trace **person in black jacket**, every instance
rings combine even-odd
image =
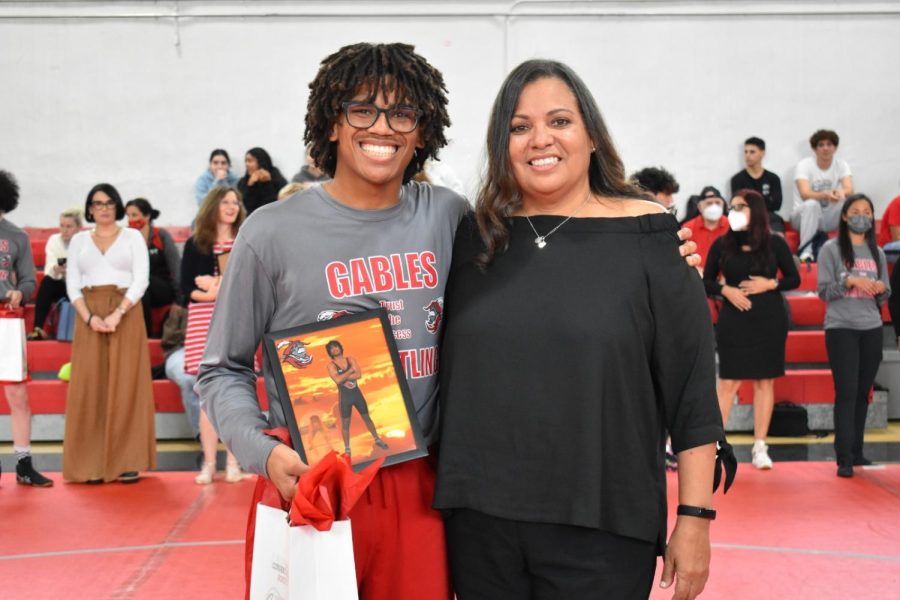
[[[259,147],[249,149],[245,156],[246,173],[238,183],[238,188],[243,198],[243,203],[248,215],[263,205],[276,201],[279,190],[288,183],[277,167],[273,165],[271,158],[267,151]]]
[[[747,189],[755,190],[761,194],[764,200],[768,214],[768,220],[771,230],[782,233],[784,232],[784,220],[777,212],[782,207],[782,191],[780,178],[774,173],[763,168],[762,162],[765,156],[765,141],[757,137],[749,137],[744,144],[744,156],[746,167],[732,177],[730,183],[732,196],[739,190]]]
[[[675,586],[675,597],[691,600],[705,587],[710,557],[709,532],[717,443],[727,452],[715,390],[715,364],[712,326],[700,277],[679,257],[676,219],[625,179],[622,163],[587,85],[567,66],[552,60],[529,60],[512,70],[497,95],[488,126],[486,177],[477,200],[475,218],[464,219],[458,228],[446,291],[441,361],[441,440],[434,507],[449,512],[445,523],[453,584],[459,598],[646,598],[651,591],[657,554],[666,553],[661,587]],[[679,517],[667,546],[664,440],[668,430],[678,457]]]

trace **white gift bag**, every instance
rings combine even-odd
[[[0,381],[7,382],[23,382],[27,375],[26,346],[26,340],[24,319],[19,318],[1,317],[0,322]]]
[[[319,531],[310,526],[289,526],[286,512],[258,503],[257,508],[252,561],[250,595],[251,600],[279,599],[284,600],[358,600],[350,520],[335,521],[330,531]]]

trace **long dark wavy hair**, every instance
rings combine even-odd
[[[851,270],[855,262],[855,257],[849,229],[846,219],[849,209],[855,202],[862,201],[867,202],[874,220],[874,206],[870,198],[863,194],[858,193],[847,197],[842,206],[838,232],[838,243],[842,260],[847,269]],[[876,242],[874,222],[872,226],[865,234],[865,242],[877,266],[878,280],[882,277],[878,246]]]
[[[437,158],[439,149],[447,145],[444,129],[451,125],[447,108],[446,88],[442,73],[415,52],[414,46],[400,43],[382,44],[359,43],[343,47],[324,59],[314,80],[309,84],[310,92],[305,120],[304,140],[309,146],[309,153],[318,167],[333,178],[337,164],[337,143],[329,140],[335,124],[344,117],[342,105],[362,89],[367,89],[368,95],[366,101],[373,102],[380,91],[385,96],[395,93],[397,103],[409,104],[423,111],[417,127],[424,147],[417,150],[412,160],[404,172],[403,183],[407,182],[423,168],[427,158]]]
[[[485,250],[475,261],[483,268],[487,267],[497,255],[507,249],[509,238],[509,218],[522,204],[521,191],[514,177],[509,157],[510,124],[523,89],[532,82],[546,78],[558,79],[566,84],[576,98],[587,133],[596,150],[591,154],[588,168],[590,188],[593,194],[617,198],[635,197],[642,198],[647,195],[626,180],[624,168],[595,100],[586,85],[571,68],[560,62],[536,59],[523,62],[511,72],[503,83],[494,102],[489,121],[487,136],[487,164],[485,176],[477,196],[475,213]]]
[[[760,193],[751,189],[742,189],[733,194],[732,199],[740,197],[746,201],[750,209],[750,222],[747,232],[737,232],[730,230],[723,236],[723,249],[720,261],[720,268],[724,268],[724,265],[728,259],[742,252],[741,246],[745,244],[751,246],[751,269],[757,272],[764,271],[770,262],[771,250],[771,235],[769,227],[768,216],[764,199]]]

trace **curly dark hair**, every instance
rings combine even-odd
[[[305,124],[304,142],[310,146],[310,155],[317,166],[331,177],[335,174],[337,159],[336,143],[329,140],[334,126],[343,115],[342,103],[349,100],[362,89],[369,91],[366,101],[372,102],[381,92],[385,97],[394,93],[398,103],[410,104],[423,111],[418,126],[424,148],[418,150],[404,173],[403,183],[407,182],[422,169],[427,159],[437,157],[439,149],[448,144],[443,130],[451,125],[447,109],[446,87],[441,73],[413,50],[414,46],[400,43],[384,44],[360,43],[343,47],[323,60],[315,79],[311,82]]]
[[[4,170],[0,170],[0,213],[7,213],[11,212],[18,206],[19,200],[19,186],[14,176],[9,172]]]
[[[637,185],[653,194],[660,193],[674,194],[678,192],[680,187],[676,179],[672,174],[662,167],[648,167],[638,171],[631,175],[630,180]]]

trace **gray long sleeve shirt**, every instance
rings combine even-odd
[[[5,301],[7,293],[12,290],[19,290],[23,293],[22,304],[28,301],[34,291],[36,285],[35,270],[30,241],[26,233],[21,229],[0,215],[0,302]]]
[[[244,224],[236,240],[218,297],[198,378],[202,405],[224,442],[248,470],[264,475],[268,456],[278,442],[262,433],[263,429],[286,424],[267,359],[263,365],[270,413],[268,421],[260,410],[255,389],[254,354],[264,334],[330,318],[338,311],[360,312],[382,306],[387,309],[422,431],[428,444],[436,440],[437,390],[437,346],[440,335],[440,314],[456,228],[470,206],[462,197],[444,188],[413,182],[402,187],[399,204],[383,210],[357,210],[341,204],[319,186],[259,209]]]
[[[818,256],[817,290],[819,295],[827,304],[824,329],[845,329],[868,330],[882,327],[880,305],[887,300],[891,293],[890,285],[884,252],[878,247],[878,258],[881,268],[881,280],[887,288],[885,292],[877,296],[865,293],[857,288],[846,288],[847,277],[866,277],[873,280],[879,279],[876,261],[866,244],[853,246],[854,264],[851,269],[847,269],[841,258],[839,246],[836,239],[831,239],[823,246]]]

